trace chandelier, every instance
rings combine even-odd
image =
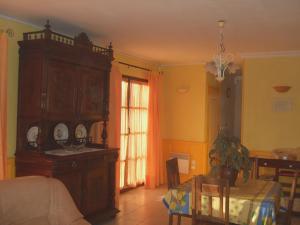
[[[223,31],[224,29],[225,21],[223,20],[219,20],[218,22],[220,39],[219,42],[218,50],[218,54],[215,56],[213,60],[205,64],[206,71],[214,75],[217,81],[223,81],[226,73],[233,74],[235,74],[239,69],[240,71],[240,66],[234,63],[233,60],[233,55],[231,54],[225,54],[224,37]]]

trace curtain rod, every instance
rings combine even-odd
[[[118,62],[118,63],[124,65],[135,68],[147,71],[151,71],[151,70],[146,68],[137,66],[130,64],[119,61]]]

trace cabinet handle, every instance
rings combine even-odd
[[[289,165],[289,168],[292,168],[293,166],[294,165]]]
[[[263,162],[265,163],[262,165],[267,166],[267,162]]]
[[[77,163],[74,161],[72,161],[72,166],[71,164],[72,168],[76,168],[77,167]]]

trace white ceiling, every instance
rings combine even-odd
[[[185,64],[202,62],[208,60],[215,54],[218,41],[218,29],[216,21],[220,19],[226,19],[225,32],[225,46],[227,51],[235,54],[248,53],[254,54],[258,52],[268,53],[273,52],[300,51],[300,0],[105,0],[0,0],[0,14],[40,26],[44,26],[45,22],[49,17],[53,30],[74,36],[79,31],[86,31],[94,42],[106,45],[112,40],[115,50],[162,64]]]

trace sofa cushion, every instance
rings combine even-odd
[[[38,218],[33,218],[29,220],[21,222],[22,223],[16,224],[12,224],[15,225],[52,225],[49,222],[47,217],[36,217]]]
[[[38,176],[29,176],[27,177],[22,177],[10,180],[0,181],[0,224],[3,225],[70,225],[80,224],[89,225],[89,223],[83,219],[82,215],[77,208],[72,198],[63,183],[57,179]]]
[[[29,179],[25,177],[15,179],[0,181],[0,225],[13,224],[19,224],[25,221],[29,221],[35,218],[39,218],[48,217],[49,208],[50,204],[50,187],[48,179],[43,177],[32,177]]]

